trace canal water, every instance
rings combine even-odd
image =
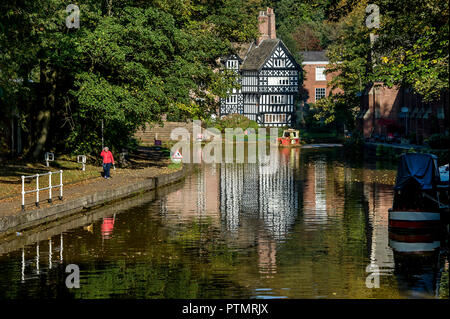
[[[7,240],[0,240],[0,299],[17,298],[376,298],[448,298],[448,266],[446,234],[424,234],[417,236],[390,233],[388,229],[388,210],[392,203],[396,165],[391,163],[350,161],[341,148],[280,149],[278,162],[246,164],[213,164],[193,165],[187,178],[180,183],[97,209],[62,222],[50,224],[40,230],[28,231]],[[66,267],[70,264],[78,265],[80,272],[80,288],[71,290],[66,287]],[[426,242],[429,251],[420,253],[414,252],[414,242]]]

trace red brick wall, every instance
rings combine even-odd
[[[327,87],[328,84],[337,73],[331,73],[326,75],[326,81],[316,81],[315,71],[316,67],[326,67],[326,64],[304,64],[303,67],[304,72],[303,87],[303,93],[307,95],[306,103],[308,104],[315,103],[315,88],[326,88],[326,96],[328,96],[330,91],[330,87]],[[331,93],[335,94],[343,92],[341,89],[334,89]]]
[[[429,136],[436,133],[444,134],[448,129],[449,101],[448,93],[442,95],[441,99],[431,103],[425,103],[420,96],[413,94],[409,89],[402,89],[397,87],[389,88],[380,83],[376,83],[367,88],[361,102],[361,110],[367,110],[364,118],[357,119],[359,128],[367,139],[373,134],[383,135],[386,136],[388,132],[397,131],[402,137],[406,132],[406,124],[408,127],[408,133],[416,132],[416,140],[410,141],[414,143],[421,143]],[[410,112],[416,109],[432,110],[427,119],[414,117],[406,119],[400,116],[402,107],[407,107]],[[438,109],[444,109],[444,119],[438,119]],[[383,121],[387,120],[392,124],[386,125]]]

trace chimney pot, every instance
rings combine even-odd
[[[267,7],[266,11],[260,11],[258,19],[259,23],[259,29],[260,35],[258,39],[256,44],[259,45],[263,40],[268,39],[276,39],[275,16],[275,15],[272,8]]]

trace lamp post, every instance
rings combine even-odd
[[[104,122],[102,118],[101,123],[101,134],[102,138],[101,136],[102,140],[102,151],[104,147],[104,137],[103,133],[104,129]]]
[[[402,107],[401,110],[402,113],[404,113],[405,119],[405,138],[407,137],[408,133],[408,114],[409,110],[408,107]]]

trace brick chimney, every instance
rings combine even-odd
[[[275,19],[275,15],[273,11],[273,9],[268,7],[266,11],[260,11],[258,19],[259,25],[259,29],[260,35],[258,39],[256,44],[259,45],[263,40],[268,39],[276,39]]]

